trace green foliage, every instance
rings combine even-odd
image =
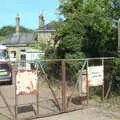
[[[120,96],[120,58],[116,58],[115,61],[113,72],[112,79],[113,83],[112,84],[112,89],[116,92],[114,93],[118,93]]]
[[[5,26],[1,28],[0,31],[0,35],[3,36],[7,36],[14,33],[15,31],[15,27],[11,26]]]
[[[16,27],[14,26],[3,26],[0,30],[0,36],[1,36],[5,37],[10,35],[14,33],[15,33]],[[25,32],[26,33],[34,31],[33,30],[25,28],[26,27],[21,26],[20,28],[20,32]]]
[[[112,7],[108,8],[108,12],[109,16],[116,20],[118,20],[120,17],[120,11],[119,13],[120,9],[120,0],[111,0],[111,6]]]
[[[27,33],[33,32],[33,30],[31,29],[26,28],[22,26],[20,26],[20,32]]]
[[[117,29],[113,27],[113,19],[118,20],[120,17],[119,10],[120,12],[120,1],[118,0],[58,0],[60,1],[60,5],[58,9],[59,10],[59,14],[63,16],[65,18],[64,19],[57,22],[56,25],[56,31],[54,39],[56,44],[56,47],[48,50],[47,52],[48,58],[62,58],[71,59],[75,58],[76,59],[86,57],[96,57],[117,56]],[[74,62],[70,63],[72,64],[67,64],[67,73],[69,73],[69,77],[70,75],[72,79],[76,78],[74,76],[77,71],[81,66],[81,63],[78,64]],[[113,83],[113,88],[114,90],[120,88],[120,80],[115,76],[119,75],[120,68],[119,67],[119,62],[117,62],[114,69],[115,73],[113,76],[115,79]]]
[[[56,56],[56,55],[54,47],[48,47],[50,48],[46,49],[45,54],[45,58],[49,59],[53,59],[54,58],[55,60]]]
[[[6,38],[4,36],[0,36],[0,40],[4,40]]]
[[[120,6],[116,4],[115,0],[86,0],[88,1],[80,0],[61,0],[60,3],[59,9],[60,15],[63,15],[65,20],[61,23],[60,24],[57,31],[57,35],[59,40],[59,45],[57,50],[58,56],[62,57],[60,58],[65,58],[66,54],[71,54],[71,55],[76,53],[81,52],[87,56],[85,57],[91,57],[110,56],[116,56],[117,46],[117,32],[115,28],[113,28],[113,24],[112,21],[113,17],[109,12],[117,11],[119,7],[117,6]],[[120,14],[115,14],[116,18],[120,16]],[[116,0],[118,4],[120,2]]]

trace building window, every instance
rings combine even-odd
[[[11,51],[10,56],[12,58],[16,58],[16,51]]]
[[[26,52],[25,54],[26,50],[25,49],[21,49],[21,53],[20,58],[21,62],[21,66],[25,67],[26,65]]]

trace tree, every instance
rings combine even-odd
[[[119,14],[120,8],[120,0],[111,0],[110,4],[111,2],[111,6],[108,8],[107,12],[108,11],[109,16],[113,19],[118,20],[120,17],[120,12]]]
[[[16,27],[14,26],[3,26],[0,30],[0,36],[1,36],[5,37],[10,35],[14,33],[15,33],[15,31]],[[20,32],[25,32],[26,33],[34,31],[33,30],[26,28],[22,26],[20,26]]]
[[[77,11],[73,11],[76,9],[73,7],[79,7],[81,6],[75,6],[78,5],[80,5],[78,1],[74,0],[76,1],[62,1],[60,7],[59,6],[60,13],[64,15],[65,19],[64,21],[60,22],[60,24],[57,30],[55,31],[57,31],[57,35],[56,35],[59,40],[59,45],[57,49],[57,56],[60,58],[70,58],[74,56],[75,58],[79,56],[79,57],[83,57],[84,55],[81,51],[81,45],[82,45],[81,43],[83,39],[84,29],[83,23],[82,25],[81,23],[83,20],[83,18],[78,16],[79,12],[79,10]],[[80,55],[76,55],[76,53],[78,54]],[[74,5],[71,4],[74,3]]]
[[[118,18],[120,18],[119,10],[120,12],[120,1],[118,0],[58,0],[60,1],[60,5],[58,9],[59,10],[59,14],[63,16],[63,20],[58,22],[55,36],[55,40],[57,45],[57,47],[51,50],[53,52],[49,52],[49,56],[54,53],[53,57],[60,58],[73,58],[94,57],[100,57],[113,56],[117,56],[117,28],[113,27],[113,19],[118,20]],[[66,67],[69,67],[69,73],[75,74],[79,67],[76,63],[71,65],[73,66],[72,67],[68,66]],[[120,80],[119,80],[115,78],[113,84],[114,90],[116,89],[117,90],[120,85]],[[116,68],[112,68],[116,71],[120,71],[119,67],[117,66],[119,63],[114,66]],[[116,74],[119,73],[120,72],[116,72]],[[111,68],[106,68],[109,69]]]
[[[0,36],[0,40],[4,40],[6,38],[4,36]]]
[[[64,15],[64,20],[60,25],[57,30],[57,34],[59,41],[59,45],[57,51],[57,55],[60,57],[65,58],[68,56],[74,56],[79,53],[83,58],[84,53],[86,57],[91,57],[110,56],[116,56],[117,46],[117,39],[116,30],[113,26],[112,19],[113,21],[113,16],[119,17],[119,14],[112,15],[109,13],[111,10],[111,13],[116,10],[116,6],[112,7],[112,3],[116,1],[114,0],[68,0],[60,0],[60,4],[59,9],[60,15]]]

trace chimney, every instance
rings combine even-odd
[[[39,28],[42,29],[44,28],[44,21],[45,23],[44,17],[42,12],[40,12],[39,19]]]
[[[18,13],[16,16],[16,34],[19,34],[20,26],[20,18]]]

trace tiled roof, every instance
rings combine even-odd
[[[34,40],[35,37],[35,33],[20,33],[18,34],[14,33],[14,34],[9,36],[7,39],[0,41],[0,44],[9,45],[23,44],[26,44],[31,41]]]
[[[55,31],[55,24],[52,22],[49,23],[45,25],[43,26],[45,27],[41,27],[37,30],[46,31]]]
[[[49,23],[45,25],[45,29],[50,30],[55,30],[55,25],[52,21],[51,23]]]

